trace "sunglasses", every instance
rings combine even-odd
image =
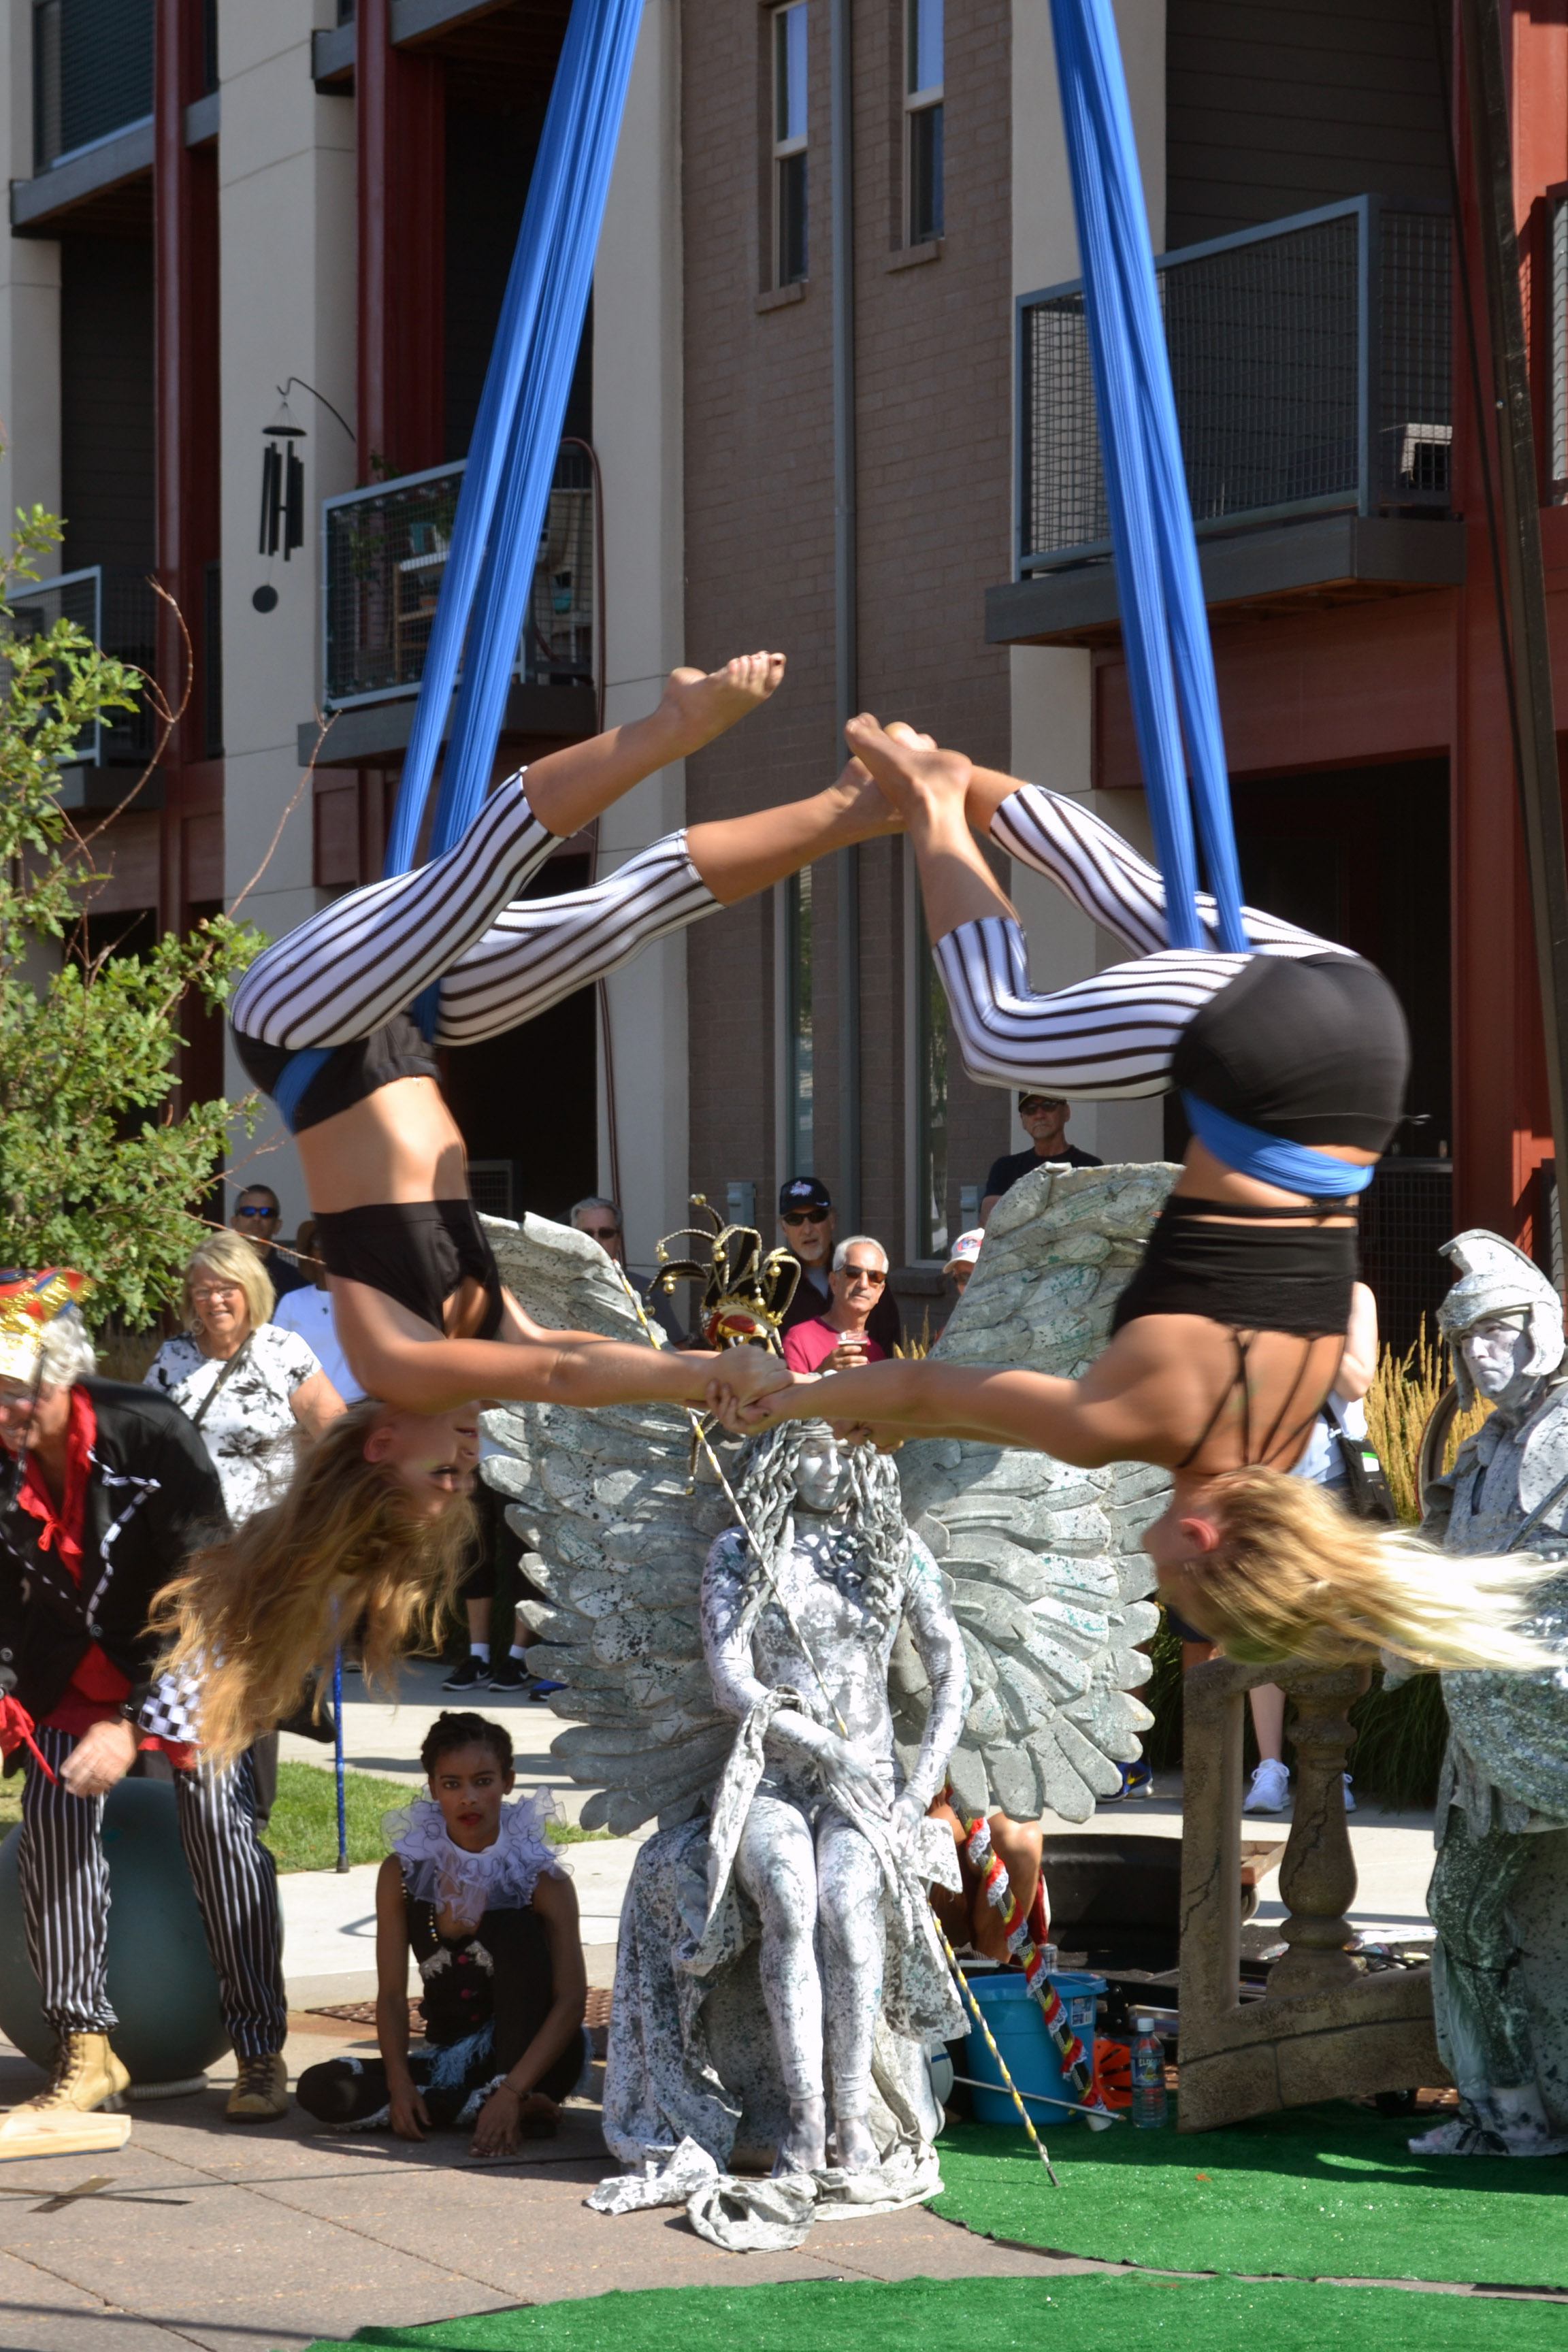
[[[1030,1116],[1039,1113],[1055,1112],[1068,1108],[1065,1098],[1033,1097],[1021,1100],[1018,1107],[1020,1116]]]
[[[577,1230],[603,1244],[620,1237],[620,1229],[614,1224],[599,1225],[580,1225]]]
[[[850,1265],[842,1269],[850,1287],[858,1283],[879,1288],[886,1284],[887,1273],[857,1266]]]
[[[281,1213],[277,1209],[255,1205],[241,1205],[237,1209],[236,1215],[242,1218],[266,1220],[278,1217]]]
[[[786,1228],[805,1224],[816,1225],[826,1223],[832,1212],[820,1207],[784,1213],[781,1221]]]

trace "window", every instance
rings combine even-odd
[[[907,214],[907,239],[910,245],[924,244],[943,235],[943,0],[906,0],[905,123]]]
[[[773,12],[773,255],[775,286],[782,287],[804,280],[807,275],[806,142],[806,0],[794,0]]]

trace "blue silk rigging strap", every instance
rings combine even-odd
[[[1247,950],[1213,658],[1132,126],[1110,0],[1051,0],[1051,13],[1084,283],[1085,308],[1133,717],[1166,900],[1170,945],[1200,949],[1193,802],[1223,949]],[[1193,769],[1190,802],[1183,730]]]
[[[543,128],[455,517],[384,862],[389,876],[412,866],[459,662],[462,673],[437,809],[431,853],[437,856],[459,840],[480,806],[488,788],[531,581],[592,278],[595,251],[634,52],[643,0],[574,0]],[[416,1006],[427,1034],[434,1029],[434,988]]]

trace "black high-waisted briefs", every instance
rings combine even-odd
[[[410,1203],[382,1203],[316,1218],[317,1246],[330,1274],[376,1288],[442,1333],[445,1303],[467,1276],[475,1278],[486,1291],[487,1309],[477,1337],[494,1339],[502,1317],[502,1285],[491,1249],[470,1199],[464,1197]]]
[[[1354,1223],[1303,1225],[1279,1222],[1312,1213],[1311,1209],[1259,1210],[1173,1194],[1166,1202],[1139,1266],[1116,1303],[1111,1332],[1142,1316],[1193,1314],[1241,1331],[1276,1331],[1308,1339],[1347,1332],[1357,1265],[1358,1231]],[[1355,1199],[1333,1202],[1330,1214],[1354,1217]],[[1246,1220],[1240,1223],[1206,1222],[1216,1217]]]

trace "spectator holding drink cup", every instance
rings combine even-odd
[[[868,1333],[868,1323],[885,1292],[889,1268],[887,1252],[871,1236],[854,1235],[836,1246],[829,1278],[829,1302],[824,1313],[786,1327],[782,1339],[784,1362],[796,1373],[820,1373],[857,1368],[884,1359],[888,1350]]]

